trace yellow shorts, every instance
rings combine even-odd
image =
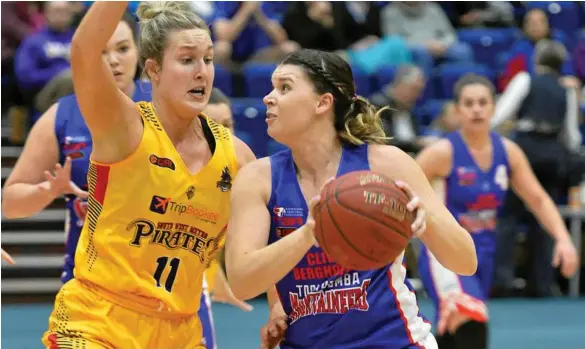
[[[110,302],[74,279],[64,285],[57,295],[54,309],[49,320],[49,329],[44,335],[42,341],[46,348],[51,349],[152,349],[206,349],[202,342],[202,331],[201,324],[197,315],[188,318],[170,319],[158,318],[135,311]]]

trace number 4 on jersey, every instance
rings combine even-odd
[[[506,166],[500,164],[496,169],[494,179],[495,184],[499,186],[502,191],[507,191],[509,187],[509,182],[508,173],[506,167]]]
[[[173,258],[168,264],[169,257],[164,256],[157,259],[157,267],[155,271],[153,276],[156,282],[156,287],[161,287],[161,279],[163,272],[166,268],[167,264],[171,265],[170,266],[170,270],[166,279],[164,286],[165,290],[170,293],[176,278],[180,262],[180,258]]]

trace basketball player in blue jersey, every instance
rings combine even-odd
[[[24,150],[5,185],[3,195],[3,213],[5,217],[12,218],[32,216],[45,208],[56,198],[65,195],[66,201],[66,220],[65,224],[66,244],[66,254],[61,280],[64,284],[73,278],[75,252],[86,216],[87,206],[87,175],[92,144],[91,135],[83,118],[75,94],[62,98],[44,114],[33,127],[25,145]],[[118,88],[135,101],[151,101],[151,87],[149,83],[134,81],[138,63],[138,53],[136,45],[136,20],[127,12],[123,17],[107,45],[104,55],[112,71]],[[199,314],[202,324],[204,338],[209,349],[217,348],[211,308],[210,293],[203,289]],[[232,304],[248,311],[250,306],[232,297],[228,287],[223,302]],[[227,117],[223,116],[221,122],[226,122]],[[46,181],[41,182],[44,174]],[[213,113],[219,115],[223,113]]]
[[[507,191],[512,187],[556,241],[553,264],[561,267],[562,274],[567,277],[573,274],[578,266],[578,257],[564,223],[555,204],[537,181],[523,152],[515,143],[495,133],[490,131],[490,120],[494,110],[494,87],[486,78],[471,74],[460,79],[455,86],[456,108],[460,123],[460,130],[452,133],[422,151],[416,159],[429,180],[436,185],[437,192],[444,198],[445,204],[461,225],[469,232],[475,244],[479,264],[477,272],[471,276],[460,276],[445,268],[434,252],[423,245],[418,265],[425,290],[435,303],[438,332],[438,341],[440,349],[483,349],[488,347],[488,313],[485,302],[489,294],[492,278],[496,220]]]
[[[238,299],[249,299],[269,290],[272,295],[276,284],[277,300],[270,296],[272,318],[287,317],[287,330],[280,347],[284,349],[326,348],[331,349],[383,348],[388,349],[417,348],[436,349],[437,345],[431,331],[431,327],[420,315],[415,295],[406,277],[406,270],[402,264],[403,254],[383,268],[366,271],[347,270],[327,258],[323,250],[315,246],[313,212],[321,188],[329,178],[360,170],[371,170],[385,175],[399,183],[411,199],[408,208],[418,213],[412,229],[451,271],[466,275],[475,273],[477,260],[472,240],[436,196],[420,168],[412,158],[397,148],[385,145],[386,139],[378,113],[366,99],[356,95],[351,69],[345,61],[333,53],[310,50],[300,50],[285,58],[272,75],[273,90],[264,99],[267,109],[268,135],[290,149],[250,163],[240,171],[232,189],[232,214],[227,233],[226,262],[229,283]]]

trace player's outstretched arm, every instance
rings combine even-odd
[[[538,180],[535,176],[527,159],[523,151],[512,141],[505,139],[504,142],[508,155],[511,170],[510,179],[510,183],[512,188],[535,216],[541,224],[556,242],[553,260],[553,266],[561,266],[561,272],[566,277],[573,275],[579,266],[579,259],[565,224],[556,205],[543,188]]]
[[[82,114],[91,133],[94,144],[92,159],[104,163],[110,163],[119,161],[131,154],[138,145],[142,136],[142,126],[138,111],[133,101],[116,87],[113,75],[103,58],[103,51],[114,32],[127,7],[127,1],[111,2],[98,2],[93,3],[85,15],[74,35],[71,45],[71,66],[74,88]]]
[[[270,215],[266,206],[269,199],[271,188],[269,158],[264,158],[253,162],[242,168],[236,177],[231,195],[231,217],[228,227],[226,247],[226,266],[228,281],[236,298],[246,300],[265,292],[279,281],[298,263],[313,244],[313,232],[308,229],[306,225],[276,242],[267,246],[270,226]]]
[[[37,213],[45,208],[57,197],[66,193],[72,193],[78,195],[83,192],[70,181],[71,160],[67,159],[64,165],[57,164],[59,160],[59,152],[54,124],[58,105],[55,104],[45,112],[32,128],[23,150],[3,189],[3,196],[2,215],[7,218],[18,218],[27,217]],[[70,191],[74,187],[80,191],[77,192]],[[54,175],[49,172],[54,172]]]
[[[393,180],[407,183],[419,197],[426,211],[426,230],[420,238],[424,244],[428,247],[442,265],[453,272],[463,275],[473,275],[477,268],[477,257],[474,244],[468,232],[462,228],[437,196],[420,166],[408,155],[396,147],[388,146],[371,146],[370,162],[373,170],[381,173]]]

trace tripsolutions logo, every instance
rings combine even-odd
[[[163,215],[167,213],[175,213],[180,216],[185,215],[189,215],[205,221],[216,223],[219,218],[219,213],[211,211],[205,208],[198,208],[191,205],[181,203],[174,201],[170,198],[154,195],[150,204],[150,211]]]

